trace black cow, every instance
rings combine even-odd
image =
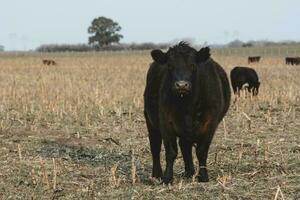
[[[248,57],[248,64],[252,63],[259,62],[261,58],[260,56],[254,56],[252,57]]]
[[[287,65],[299,65],[300,63],[300,57],[286,57],[285,60]]]
[[[160,50],[154,50],[150,53],[154,61],[150,66],[147,76],[147,80],[144,95],[144,113],[149,134],[149,139],[153,162],[152,176],[158,178],[162,178],[163,183],[170,183],[173,179],[173,165],[177,155],[177,137],[179,137],[179,144],[185,165],[185,176],[190,177],[195,173],[192,155],[192,145],[196,142],[196,152],[199,163],[199,174],[198,181],[205,182],[209,181],[206,166],[209,147],[217,127],[229,108],[230,100],[230,88],[226,73],[220,65],[210,58],[210,49],[207,47],[197,51],[184,42],[180,42],[179,44],[172,47],[165,53]],[[160,160],[161,142],[163,141],[166,153],[166,169],[163,175]]]
[[[253,95],[257,95],[259,91],[260,82],[259,81],[258,76],[255,70],[251,68],[247,67],[240,67],[238,66],[234,68],[231,71],[230,75],[232,87],[235,94],[238,93],[239,95],[239,92],[243,87],[244,84],[248,84],[248,91],[251,92],[251,90]]]

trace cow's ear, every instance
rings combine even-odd
[[[160,50],[156,49],[151,51],[151,55],[154,61],[159,63],[162,64],[166,63],[167,59],[167,57],[166,53],[164,53]]]
[[[197,63],[201,63],[207,61],[209,58],[211,54],[210,53],[210,48],[208,47],[203,47],[205,48],[201,48],[197,53],[196,58]]]

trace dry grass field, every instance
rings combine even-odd
[[[300,199],[300,66],[285,66],[283,58],[265,58],[258,64],[252,65],[257,71],[261,81],[261,88],[258,97],[253,98],[243,94],[235,103],[233,94],[230,109],[224,120],[219,126],[209,152],[208,167],[210,178],[210,183],[198,183],[193,179],[182,179],[183,163],[180,152],[175,164],[175,177],[173,185],[165,186],[150,178],[152,162],[143,113],[143,92],[145,84],[145,77],[150,61],[149,52],[139,53],[54,54],[32,55],[0,55],[0,199],[215,199],[279,199]],[[246,57],[234,57],[214,57],[228,72],[236,65],[246,65]],[[54,59],[59,65],[53,66],[42,66],[42,58]]]

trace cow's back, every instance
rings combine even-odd
[[[238,66],[232,69],[230,74],[230,78],[234,80],[234,79],[238,79],[240,77],[245,77],[246,79],[251,78],[253,80],[254,80],[258,81],[258,77],[256,71],[254,69],[247,67],[240,67]]]

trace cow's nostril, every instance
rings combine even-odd
[[[176,89],[180,89],[189,90],[190,86],[188,82],[186,81],[178,81],[176,82],[175,83],[175,87]]]

